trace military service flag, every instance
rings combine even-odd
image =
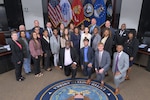
[[[75,25],[76,26],[80,25],[84,20],[84,14],[83,7],[81,1],[82,0],[73,0],[72,5],[72,9],[73,21]]]
[[[104,24],[106,20],[106,7],[104,1],[105,0],[96,0],[95,4],[94,5],[94,16],[97,22],[97,25],[100,26]]]

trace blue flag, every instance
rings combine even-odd
[[[112,5],[112,0],[107,0],[106,3],[107,14],[107,18],[106,19],[110,21],[112,21],[112,12],[113,14]]]
[[[93,5],[91,0],[85,0],[84,5],[83,3],[84,9],[84,13],[85,19],[84,24],[86,27],[90,25],[90,20],[94,17],[93,14],[94,14],[94,10]]]
[[[104,24],[106,20],[106,6],[104,2],[104,0],[96,0],[95,4],[94,5],[94,16],[97,22],[97,26],[100,26]]]

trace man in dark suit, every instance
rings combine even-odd
[[[48,34],[49,38],[53,35],[53,31],[51,22],[47,22],[46,27],[47,31],[48,29]]]
[[[126,41],[127,37],[126,24],[124,22],[121,26],[121,30],[120,28],[116,33],[115,39],[115,43],[116,45],[121,44],[119,45],[124,45],[125,41]]]
[[[104,82],[105,72],[108,71],[108,70],[110,67],[111,60],[110,55],[107,51],[104,50],[104,46],[103,43],[99,43],[98,46],[98,51],[95,52],[95,68],[97,79],[97,80],[101,82],[101,86],[103,87],[104,86]]]
[[[42,37],[43,34],[43,30],[44,31],[42,27],[39,26],[39,21],[38,20],[34,20],[34,27],[32,29],[32,33],[34,31],[37,26],[39,29],[39,33]]]
[[[80,51],[80,61],[81,67],[83,71],[83,74],[86,76],[88,76],[87,84],[89,84],[91,81],[92,68],[93,62],[93,57],[94,53],[93,55],[93,50],[89,45],[88,47],[89,41],[86,37],[84,40],[84,46]]]
[[[59,58],[60,64],[59,63],[61,69],[63,66],[65,74],[67,76],[69,76],[72,72],[72,77],[70,78],[74,79],[75,79],[75,78],[77,71],[78,56],[75,49],[71,47],[71,42],[67,40],[65,43],[65,48],[63,48],[60,50],[60,54]]]
[[[18,38],[17,32],[13,31],[12,33],[11,31],[11,35],[12,41],[10,42],[11,50],[12,54],[11,59],[15,67],[15,73],[17,82],[18,81],[23,81],[25,79],[22,75],[22,71],[23,59],[23,51],[22,46],[18,41],[17,42]]]
[[[96,24],[97,22],[95,18],[92,18],[91,23],[89,26],[90,31],[89,29],[89,31],[91,35],[93,34],[95,26],[96,27],[98,27]],[[98,28],[99,32],[97,33],[101,33],[101,32],[100,28]]]

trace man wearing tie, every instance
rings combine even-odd
[[[121,45],[117,45],[116,50],[118,51],[114,53],[113,60],[113,65],[112,70],[114,77],[114,82],[116,86],[115,92],[116,96],[119,92],[119,84],[125,80],[126,72],[129,66],[129,56],[124,52],[123,51],[123,46]]]
[[[52,24],[49,22],[47,22],[46,27],[47,28],[49,37],[51,37],[53,34],[52,28]]]
[[[105,72],[108,71],[108,70],[110,67],[111,60],[110,55],[107,51],[104,50],[104,44],[103,43],[99,43],[98,45],[98,49],[95,53],[95,68],[97,79],[97,80],[101,82],[101,85],[103,88],[104,84]]]

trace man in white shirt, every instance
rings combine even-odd
[[[70,46],[71,44],[71,42],[67,40],[65,44],[65,48],[62,48],[60,51],[60,56],[59,57],[60,61],[59,59],[60,63],[60,68],[64,68],[64,71],[66,76],[70,76],[71,72],[72,73],[72,77],[70,78],[74,79],[75,79],[75,78],[77,71],[78,56],[75,49]]]
[[[46,27],[47,28],[49,37],[51,37],[53,35],[52,24],[49,22],[47,22]]]

